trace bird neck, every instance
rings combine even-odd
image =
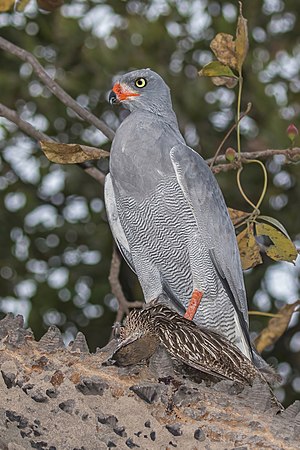
[[[130,112],[136,114],[140,114],[142,113],[147,115],[148,114],[153,115],[169,125],[173,128],[177,130],[178,128],[178,123],[176,115],[172,108],[173,107],[163,105],[149,104],[148,103],[146,108],[142,106],[137,109],[134,109]]]

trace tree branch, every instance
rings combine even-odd
[[[230,163],[226,163],[227,161],[225,155],[221,155],[217,157],[215,162],[217,163],[212,169],[213,173],[218,173],[222,171],[228,171],[234,169],[238,169],[241,165],[241,163],[247,163],[248,160],[256,159],[263,160],[267,159],[276,155],[281,155],[285,156],[286,160],[293,162],[299,160],[300,156],[300,147],[296,147],[291,149],[271,149],[261,150],[253,152],[242,152],[239,159],[238,154],[234,162]],[[206,160],[207,164],[211,164],[214,158],[210,158]]]
[[[108,365],[119,343],[115,342],[95,353],[90,354],[83,333],[78,333],[74,341],[65,349],[60,331],[53,325],[37,343],[31,331],[24,329],[22,317],[9,315],[0,322],[0,393],[1,403],[0,426],[0,449],[46,448],[67,449],[83,448],[88,449],[127,448],[144,449],[215,449],[222,450],[235,448],[260,449],[258,448],[299,450],[299,401],[295,403],[282,413],[277,414],[278,408],[274,407],[268,386],[255,380],[252,387],[244,387],[230,381],[212,382],[196,382],[179,371],[175,372],[168,353],[160,350],[151,358],[149,363],[143,362],[125,367]],[[133,352],[139,355],[142,349],[136,345]]]
[[[53,80],[34,56],[29,52],[13,44],[2,37],[0,37],[0,48],[17,57],[20,59],[29,63],[38,77],[49,89],[65,106],[69,107],[81,117],[93,125],[112,141],[115,134],[111,128],[107,126],[104,122],[95,116],[89,111],[82,107]]]
[[[21,119],[17,112],[7,107],[1,103],[0,104],[0,116],[5,118],[14,123],[25,133],[29,136],[38,141],[43,140],[54,142],[56,142],[51,138],[42,132],[35,129],[30,123],[25,121]]]
[[[21,130],[29,136],[38,141],[43,141],[56,142],[55,140],[44,133],[35,129],[29,122],[27,122],[20,118],[17,112],[11,109],[0,103],[0,116],[5,118],[16,124]],[[102,185],[104,184],[105,176],[100,170],[95,167],[91,167],[87,166],[83,163],[82,164],[78,164],[83,170],[97,181]]]
[[[240,122],[250,111],[252,106],[251,103],[248,103],[246,111],[241,114],[237,122],[233,124],[223,139],[218,147],[216,152],[210,163],[210,168],[212,169],[222,148],[225,143],[231,134],[237,127]]]
[[[95,167],[88,167],[83,163],[81,164],[77,164],[81,167],[82,167],[85,172],[92,177],[102,185],[104,185],[105,179],[105,174]]]
[[[123,317],[124,313],[128,314],[130,308],[137,308],[142,307],[143,303],[138,301],[134,302],[128,302],[124,294],[120,283],[119,278],[121,259],[119,255],[115,244],[114,244],[111,263],[110,272],[108,277],[113,295],[115,296],[119,304],[119,308],[117,317],[117,321],[121,321]]]

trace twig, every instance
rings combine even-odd
[[[66,106],[71,108],[74,111],[82,118],[93,125],[112,141],[115,134],[111,128],[107,126],[104,122],[95,116],[89,111],[82,107],[53,80],[38,61],[32,54],[8,41],[2,37],[0,37],[0,48],[30,64],[36,74],[56,97]]]
[[[213,173],[218,173],[222,171],[226,171],[234,169],[238,169],[240,166],[240,162],[247,162],[253,159],[260,159],[264,160],[277,155],[281,155],[285,156],[287,160],[293,161],[293,157],[300,156],[300,147],[296,147],[291,149],[271,149],[261,150],[253,152],[241,152],[239,157],[232,163],[226,163],[226,159],[225,155],[221,155],[217,157],[215,162],[218,163],[212,169]],[[210,165],[214,158],[206,159],[207,164]]]
[[[38,141],[43,141],[56,142],[55,140],[44,133],[40,131],[35,128],[29,123],[21,119],[17,113],[17,112],[11,109],[0,103],[0,116],[4,117],[14,123],[25,133],[29,136]],[[95,167],[89,167],[84,164],[78,164],[82,169],[101,184],[104,185],[105,176],[100,170]]]
[[[14,123],[25,133],[31,137],[38,141],[43,140],[51,141],[52,142],[56,142],[51,138],[42,132],[41,132],[37,130],[29,123],[21,119],[17,113],[17,112],[11,109],[0,103],[0,116],[4,117],[10,121]]]
[[[143,306],[143,302],[136,301],[134,302],[129,302],[126,298],[123,292],[119,279],[120,267],[121,263],[121,259],[117,251],[116,245],[114,243],[113,249],[109,277],[108,277],[113,295],[115,296],[118,301],[119,305],[119,309],[117,317],[117,321],[121,321],[122,317],[123,317],[124,313],[128,314],[130,308],[137,308]]]
[[[252,106],[251,103],[248,103],[246,111],[241,114],[237,122],[234,123],[225,136],[221,142],[210,164],[210,165],[211,170],[214,164],[224,144],[227,140],[231,134],[235,129],[240,121],[250,112]]]
[[[220,164],[213,166],[211,170],[212,170],[213,173],[217,174],[221,172],[226,172],[230,170],[237,170],[242,165],[238,162],[233,162],[235,163]]]
[[[96,180],[102,185],[104,185],[105,179],[105,174],[95,167],[85,167],[84,164],[77,164],[80,165],[83,169],[84,171]]]

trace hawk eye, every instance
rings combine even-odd
[[[135,82],[135,86],[139,88],[142,88],[146,86],[147,82],[145,78],[138,78]]]

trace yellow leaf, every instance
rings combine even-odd
[[[290,238],[287,231],[281,223],[276,219],[272,217],[263,215],[259,215],[259,219],[265,222],[267,222],[271,224],[276,228],[280,230],[286,237],[290,239]]]
[[[218,61],[212,61],[204,66],[199,72],[200,77],[201,76],[214,77],[230,77],[237,78],[237,77],[232,71],[229,67],[223,64]]]
[[[235,52],[237,63],[237,67],[239,70],[241,69],[247,54],[249,45],[248,39],[247,20],[243,17],[242,12],[242,4],[240,1],[240,13],[238,19],[236,34],[235,48]]]
[[[92,147],[76,144],[62,144],[46,141],[40,141],[41,147],[47,158],[52,162],[62,164],[72,164],[81,163],[85,161],[98,159],[108,157],[109,153],[103,150]]]
[[[266,236],[274,243],[264,249],[266,253],[271,259],[278,261],[287,261],[292,262],[296,259],[298,254],[295,246],[291,240],[285,235],[280,231],[274,227],[268,224],[262,223],[256,223],[256,232],[257,236]]]
[[[253,225],[251,224],[250,226],[245,228],[242,232],[238,234],[237,238],[238,244],[241,260],[243,270],[245,270],[256,266],[257,265],[262,263],[262,259],[260,254],[259,247],[255,239],[253,231]]]
[[[241,222],[247,218],[252,214],[250,213],[249,213],[231,208],[228,208],[229,215],[234,226]]]
[[[212,41],[210,45],[211,48],[217,58],[223,65],[228,66],[232,68],[237,70],[238,66],[236,56],[235,43],[232,35],[224,33],[218,33]]]
[[[287,328],[290,320],[293,313],[300,304],[300,299],[294,303],[286,305],[282,308],[279,311],[274,318],[270,319],[267,326],[257,337],[254,342],[259,354],[267,347],[275,343],[283,334]]]
[[[4,12],[10,10],[14,4],[15,2],[15,0],[1,0],[0,3],[0,12]]]

